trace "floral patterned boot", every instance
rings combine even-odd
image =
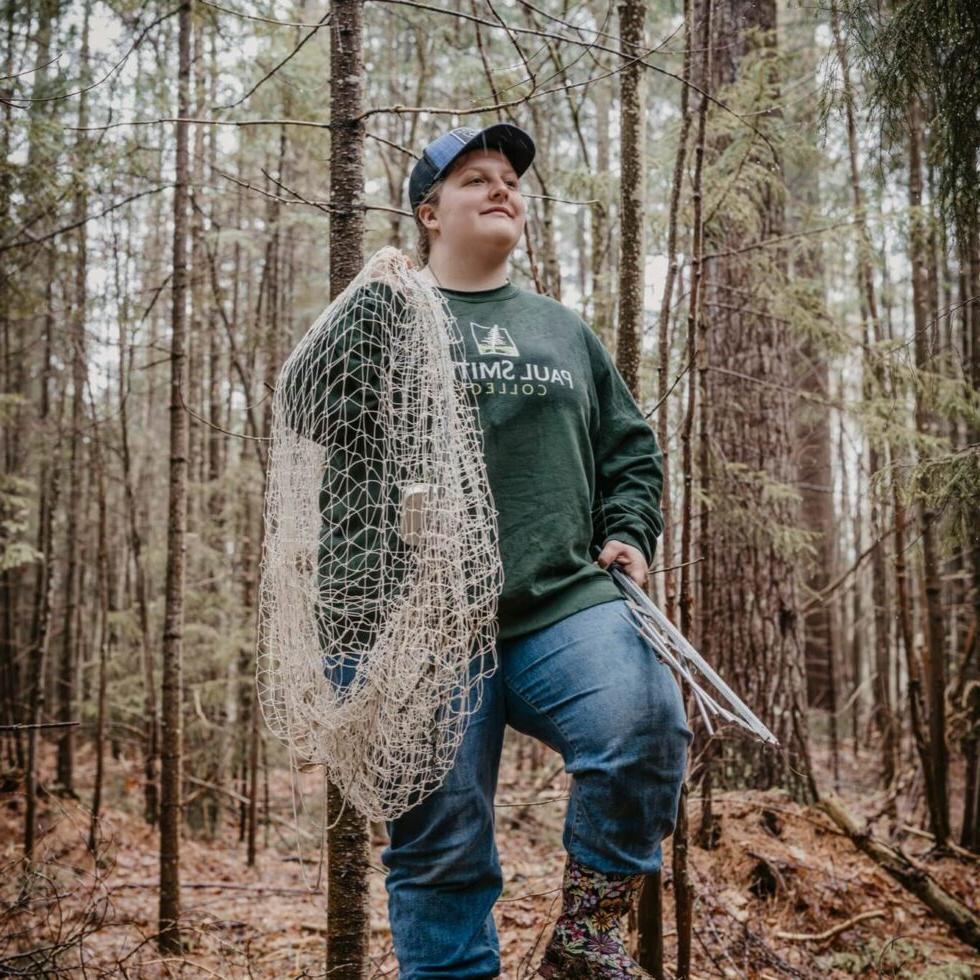
[[[653,978],[628,954],[620,929],[620,924],[643,880],[644,875],[604,874],[581,865],[569,857],[566,862],[563,879],[563,909],[537,971],[537,976],[559,980],[621,980],[625,978]]]

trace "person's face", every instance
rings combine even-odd
[[[523,231],[526,217],[525,203],[518,186],[518,176],[504,154],[496,150],[477,149],[469,151],[456,160],[444,183],[437,206],[424,205],[418,215],[428,229],[431,237],[455,248],[483,248],[508,255],[517,244]]]

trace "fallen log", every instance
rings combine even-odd
[[[870,857],[895,880],[927,906],[934,915],[949,926],[955,937],[980,951],[980,918],[958,899],[943,888],[920,866],[915,865],[898,849],[878,839],[866,829],[862,830],[837,796],[827,793],[818,805],[850,838],[855,846]]]

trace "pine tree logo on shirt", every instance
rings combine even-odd
[[[519,351],[508,330],[497,325],[487,327],[471,321],[471,332],[480,355],[497,355],[513,357],[520,356]]]

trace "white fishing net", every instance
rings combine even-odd
[[[487,480],[475,401],[454,367],[462,355],[462,338],[441,293],[411,268],[402,252],[388,246],[375,253],[345,290],[324,310],[285,362],[273,398],[260,594],[258,691],[266,723],[301,761],[323,764],[349,804],[371,819],[394,819],[438,787],[451,768],[468,719],[480,703],[483,681],[495,671],[496,611],[503,578],[495,513]]]

